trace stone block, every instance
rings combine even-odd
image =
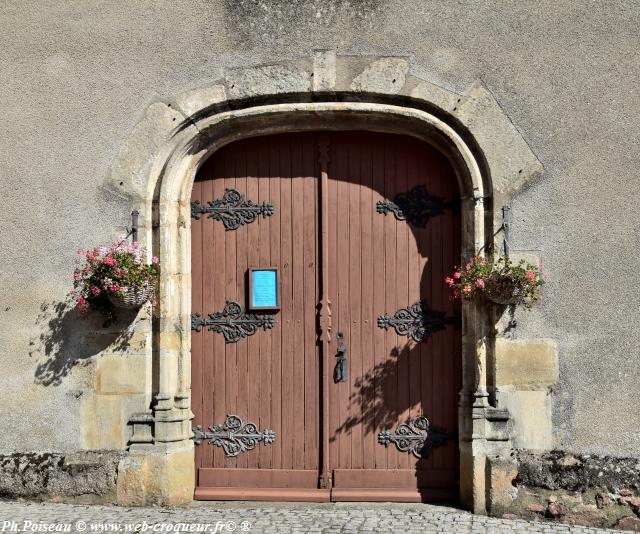
[[[355,91],[364,92],[394,94],[401,93],[405,83],[406,77],[409,67],[408,61],[400,58],[382,58],[371,63],[359,74],[354,78],[351,84],[351,90]]]
[[[118,504],[127,506],[144,505],[173,506],[187,503],[192,500],[195,482],[195,472],[193,452],[193,447],[188,447],[183,450],[167,453],[132,454],[121,460],[118,467],[117,489],[116,491]]]
[[[184,117],[179,111],[162,102],[155,102],[149,106],[140,122],[133,128],[121,150],[106,180],[106,186],[117,193],[132,195],[139,198],[145,198],[147,194],[147,180],[152,161],[152,155],[158,153],[160,147],[172,134],[177,126]]]
[[[151,362],[146,356],[134,355],[136,356],[116,355],[104,355],[98,358],[96,376],[96,392],[103,394],[119,394],[144,393],[151,389]]]
[[[336,81],[336,56],[335,51],[315,51],[313,58],[313,91],[332,91],[335,89]]]
[[[126,445],[126,438],[125,434],[126,422],[124,417],[122,399],[116,395],[93,394],[84,396],[82,406],[82,443],[84,448],[91,449],[123,449]]]
[[[117,466],[125,453],[118,451],[79,451],[70,454],[54,453],[22,453],[0,456],[0,495],[5,498],[30,498],[67,500],[80,498],[85,502],[113,502],[115,496]]]
[[[409,95],[413,98],[431,103],[440,108],[446,111],[451,111],[456,105],[459,102],[460,96],[452,92],[437,85],[425,81],[421,81],[409,91]]]
[[[512,420],[511,438],[515,447],[537,450],[548,450],[553,447],[552,406],[551,397],[548,391],[541,390],[512,391],[508,398],[508,405]]]
[[[498,337],[495,341],[495,352],[496,382],[498,386],[507,385],[512,385],[516,387],[545,386],[551,386],[557,382],[559,373],[557,347],[555,341],[548,339],[537,339],[511,340]]]
[[[291,66],[277,65],[268,65],[227,71],[226,76],[227,92],[231,98],[240,98],[273,94],[306,92],[311,90],[311,76],[309,72]]]
[[[489,166],[494,189],[498,193],[507,194],[518,190],[527,182],[539,175],[543,169],[540,162],[492,95],[480,82],[476,82],[466,93],[453,111],[454,116],[460,120],[469,130],[483,150],[484,155]]]
[[[212,105],[218,104],[226,100],[226,93],[224,85],[217,84],[192,90],[178,95],[175,99],[180,110],[187,116],[191,116],[204,109]]]
[[[513,482],[517,475],[517,464],[513,459],[496,456],[488,456],[487,461],[488,478],[489,480],[487,508],[490,514],[498,516],[508,511],[512,502],[517,498],[518,491]]]

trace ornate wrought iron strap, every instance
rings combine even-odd
[[[430,218],[444,212],[444,210],[455,207],[455,203],[445,203],[441,198],[434,196],[429,193],[424,185],[418,185],[409,191],[401,193],[395,196],[394,201],[386,200],[377,202],[376,207],[377,212],[385,215],[391,211],[398,220],[405,220],[416,227],[425,228]]]
[[[408,422],[399,425],[394,432],[384,430],[378,434],[378,442],[383,445],[387,446],[392,442],[399,451],[412,453],[417,458],[422,459],[427,458],[430,451],[434,448],[445,445],[447,440],[455,439],[457,433],[448,433],[438,427],[431,427],[427,418],[422,415]]]
[[[255,334],[259,327],[265,330],[273,328],[275,323],[274,317],[270,315],[247,314],[244,309],[238,302],[232,301],[227,301],[222,312],[216,312],[208,314],[208,319],[203,318],[201,314],[197,313],[192,313],[191,318],[191,329],[199,332],[204,325],[214,332],[223,334],[227,343],[234,343],[245,337]]]
[[[207,202],[207,207],[202,206],[198,200],[191,203],[191,218],[198,220],[202,214],[208,214],[208,217],[217,220],[221,220],[226,230],[234,230],[245,224],[252,223],[260,214],[264,217],[270,216],[274,213],[274,208],[272,204],[263,202],[260,206],[247,199],[238,190],[226,188],[222,198]]]
[[[444,329],[447,324],[456,324],[460,319],[456,317],[446,317],[444,312],[433,311],[428,306],[426,300],[421,300],[406,308],[403,308],[395,312],[393,316],[386,314],[379,316],[377,320],[379,327],[386,330],[390,327],[393,327],[398,335],[408,336],[416,342],[420,342],[427,339],[432,333]]]
[[[194,433],[193,439],[195,444],[199,445],[203,439],[215,446],[222,447],[226,456],[234,457],[243,452],[254,449],[261,441],[267,446],[275,441],[275,434],[271,429],[267,429],[260,431],[254,423],[250,422],[245,423],[238,415],[229,415],[223,424],[210,426],[207,431],[202,431],[201,426],[198,426],[192,429]]]

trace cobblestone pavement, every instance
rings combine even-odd
[[[155,532],[267,533],[279,534],[284,533],[468,533],[476,534],[492,533],[580,533],[587,534],[619,531],[573,526],[554,523],[499,519],[473,515],[459,509],[440,506],[408,504],[357,504],[353,503],[327,504],[198,503],[182,508],[131,508],[108,506],[0,501],[0,532],[44,532],[51,525],[67,532]]]

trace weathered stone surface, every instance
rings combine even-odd
[[[522,390],[512,389],[507,392],[501,392],[501,402],[505,403],[509,410],[512,420],[512,428],[511,435],[514,447],[539,450],[548,450],[553,448],[552,403],[552,396],[548,390]]]
[[[313,59],[313,91],[331,91],[335,89],[336,81],[336,56],[335,51],[315,51]]]
[[[469,130],[481,147],[490,169],[493,188],[499,193],[505,193],[514,192],[520,188],[528,181],[539,175],[543,169],[541,164],[492,95],[480,82],[476,82],[466,93],[459,104],[454,108],[453,113]]]
[[[544,505],[537,503],[533,503],[527,506],[527,510],[535,513],[544,514],[546,509]]]
[[[497,338],[495,343],[496,381],[498,385],[513,385],[517,387],[538,386],[549,386],[557,383],[559,372],[557,347],[555,342],[551,339],[531,339],[513,340],[502,338]]]
[[[550,502],[547,507],[545,512],[546,516],[552,518],[556,519],[562,517],[566,512],[566,508],[562,503],[556,502]]]
[[[87,451],[67,454],[55,453],[25,453],[0,456],[0,497],[4,498],[57,499],[83,497],[84,501],[111,502],[115,498],[117,467],[125,452],[118,451]]]
[[[222,102],[226,99],[226,93],[224,85],[214,85],[206,87],[200,88],[178,95],[175,99],[177,104],[184,115],[190,116],[212,105]]]
[[[640,492],[640,460],[635,458],[619,458],[600,456],[576,455],[559,451],[540,453],[524,450],[517,450],[518,472],[516,483],[529,487],[535,487],[553,490],[561,489],[573,491],[595,488],[605,488],[613,493],[622,488],[632,489],[636,492]]]
[[[119,394],[144,393],[148,391],[151,386],[151,361],[149,357],[140,355],[108,355],[101,355],[97,362],[95,391],[102,394]]]
[[[309,72],[283,65],[269,65],[243,69],[231,70],[226,73],[227,91],[230,97],[235,98],[249,97],[260,95],[306,92],[311,90],[311,77]]]
[[[409,91],[409,95],[414,98],[428,102],[446,111],[452,111],[460,100],[460,95],[434,84],[425,81],[421,81]]]
[[[158,151],[161,145],[169,138],[176,127],[184,117],[179,111],[162,102],[155,102],[146,109],[144,117],[136,125],[130,133],[126,142],[122,147],[116,160],[113,164],[105,183],[107,187],[117,193],[122,192],[142,198],[146,197],[147,176],[153,157]]]
[[[88,392],[82,396],[82,418],[83,424],[81,429],[83,446],[88,449],[99,449],[108,448],[117,449],[124,448],[127,442],[126,429],[126,419],[123,409],[123,398],[119,395],[101,394]]]
[[[620,519],[614,526],[619,529],[640,532],[640,520],[636,517],[632,516],[628,516]]]
[[[181,451],[162,453],[151,452],[144,454],[132,454],[122,459],[118,467],[117,494],[117,500],[118,504],[139,506],[146,505],[152,505],[173,506],[187,503],[192,500],[195,481],[195,472],[192,447]]]
[[[513,481],[517,475],[517,466],[513,459],[493,456],[487,457],[487,467],[489,472],[488,495],[487,507],[492,515],[499,516],[504,512],[508,510],[512,502],[517,496],[518,492],[517,488],[513,485]]]
[[[395,94],[400,92],[405,84],[405,78],[408,71],[409,64],[406,60],[398,58],[384,58],[373,62],[361,73],[355,77],[351,85],[351,90],[365,92]]]

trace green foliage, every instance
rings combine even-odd
[[[539,300],[540,289],[544,282],[542,275],[543,264],[536,266],[521,260],[517,264],[512,262],[508,257],[502,256],[497,259],[493,257],[486,259],[480,256],[474,256],[470,262],[466,264],[464,268],[456,268],[452,276],[445,277],[445,282],[452,290],[454,298],[469,301],[487,299],[496,302],[515,304],[522,304],[527,308]]]

